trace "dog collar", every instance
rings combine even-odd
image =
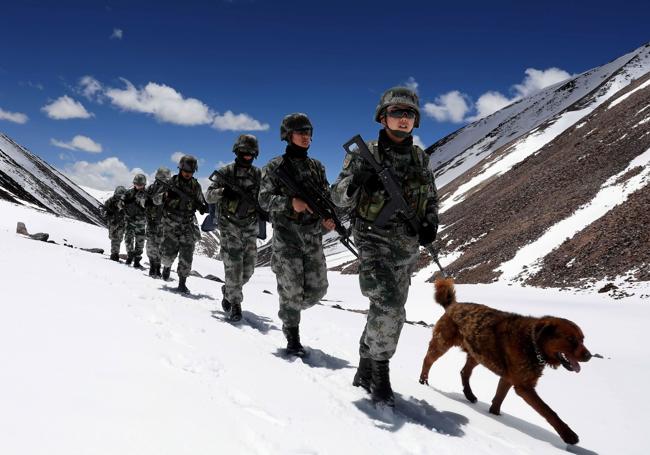
[[[539,365],[546,365],[546,360],[545,360],[543,355],[539,349],[536,341],[534,329],[534,324],[531,328],[531,337],[535,354]]]

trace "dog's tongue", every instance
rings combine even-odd
[[[581,367],[579,363],[575,360],[573,359],[569,359],[569,363],[570,363],[572,367],[574,372],[578,373],[581,371]]]

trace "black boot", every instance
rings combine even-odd
[[[154,274],[154,278],[161,278],[161,264],[158,262],[157,262],[155,267]]]
[[[186,281],[187,277],[179,277],[178,291],[179,291],[185,294],[189,294],[190,292],[186,285]]]
[[[228,316],[228,320],[232,322],[237,322],[241,320],[242,318],[241,305],[237,303],[238,304],[232,304],[230,310],[230,312]]]
[[[110,261],[111,260],[118,262],[119,262],[119,253],[111,253],[110,257]]]
[[[132,252],[128,252],[130,253],[127,253],[127,258],[125,263],[128,265],[130,265],[132,263],[134,256]]]
[[[293,327],[287,327],[283,326],[283,332],[287,340],[287,346],[286,351],[288,355],[293,355],[302,357],[306,355],[306,351],[300,342],[299,330],[299,326]]]
[[[222,293],[222,303],[221,301],[222,308],[224,312],[229,313],[231,309],[231,303],[226,299],[225,294],[225,285],[222,285],[221,289]]]
[[[394,395],[391,387],[389,375],[389,360],[378,361],[376,360],[371,360],[371,378],[372,376],[371,388],[372,400],[375,405],[379,407],[386,407],[395,408]]]
[[[133,267],[136,268],[142,268],[141,263],[140,265],[141,257],[139,256],[135,256],[134,258]]]
[[[359,365],[353,380],[352,384],[356,387],[361,387],[371,394],[372,372],[372,360],[368,358],[361,357],[359,361]]]
[[[157,263],[156,265],[155,261],[150,261],[150,265],[149,276],[152,277],[156,277],[156,269]]]
[[[168,281],[170,277],[171,267],[163,267],[162,274],[162,276],[163,280]]]

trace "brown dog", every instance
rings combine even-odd
[[[515,392],[545,418],[567,444],[576,444],[580,439],[538,395],[534,389],[546,365],[556,369],[560,364],[569,371],[580,372],[579,362],[587,362],[592,356],[583,343],[584,336],[580,328],[569,320],[548,316],[537,318],[499,311],[483,305],[456,302],[453,279],[437,279],[435,285],[435,300],[445,308],[445,312],[437,322],[424,360],[419,383],[428,384],[428,374],[433,363],[453,346],[458,346],[467,353],[467,361],[461,371],[463,391],[467,399],[474,404],[477,400],[470,387],[469,380],[473,369],[479,363],[501,377],[489,412],[498,416],[503,401],[510,388],[514,386]]]

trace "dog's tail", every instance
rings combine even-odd
[[[438,303],[446,309],[450,305],[456,302],[455,291],[454,286],[454,282],[452,278],[438,278],[435,282],[435,299],[437,303]]]

